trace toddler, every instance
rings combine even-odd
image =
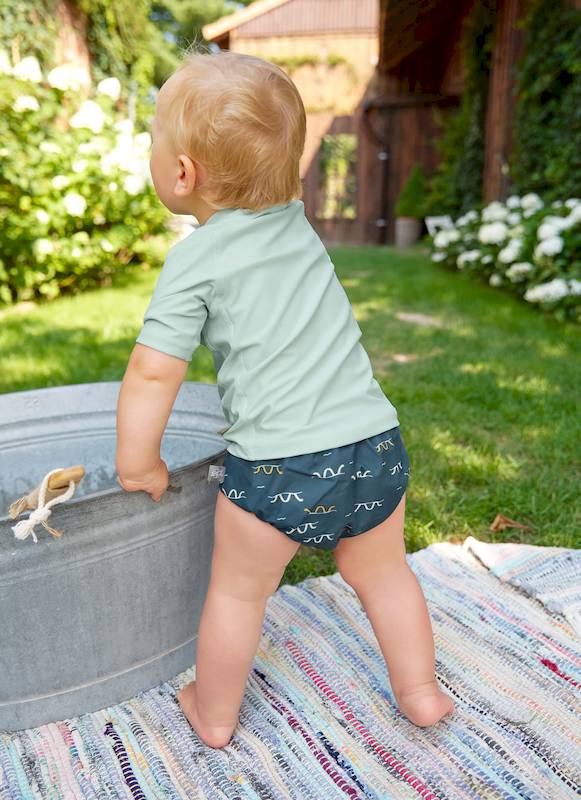
[[[127,366],[118,398],[116,467],[120,485],[127,491],[145,491],[158,502],[168,486],[168,470],[160,455],[161,438],[191,357],[201,341],[213,353],[221,402],[228,427],[222,434],[227,443],[224,480],[217,495],[210,583],[199,626],[195,680],[178,693],[179,704],[197,735],[209,746],[220,749],[229,742],[237,723],[246,683],[260,639],[266,603],[300,545],[332,550],[340,576],[353,588],[367,614],[387,664],[391,686],[400,709],[416,726],[430,726],[454,710],[452,699],[440,690],[436,679],[433,634],[423,591],[406,561],[404,537],[405,500],[410,467],[395,408],[382,392],[360,340],[361,332],[325,247],[305,216],[298,166],[305,142],[305,109],[295,85],[282,69],[257,57],[223,51],[189,53],[160,90],[152,126],[151,174],[158,197],[175,214],[194,214],[200,226],[169,250]]]

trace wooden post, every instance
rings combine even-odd
[[[485,132],[485,163],[483,181],[483,192],[485,203],[495,199],[504,199],[508,192],[508,161],[512,140],[513,111],[515,103],[515,67],[521,54],[524,36],[522,30],[517,27],[517,22],[525,15],[528,4],[527,0],[500,0],[495,32],[495,39],[489,88]]]

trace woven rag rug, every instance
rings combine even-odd
[[[512,544],[491,544],[469,537],[462,545],[439,543],[407,556],[428,601],[436,645],[436,671],[440,686],[455,699],[455,713],[428,729],[415,726],[400,713],[390,687],[386,667],[366,616],[353,590],[337,574],[283,586],[269,599],[261,643],[251,671],[238,726],[230,744],[222,750],[206,747],[192,730],[176,702],[176,691],[195,677],[194,668],[119,705],[26,731],[0,734],[0,800],[56,799],[209,800],[280,800],[387,799],[526,798],[530,800],[559,800],[581,796],[581,551]]]

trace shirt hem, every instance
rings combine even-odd
[[[155,340],[150,339],[149,336],[140,334],[135,340],[135,342],[151,348],[166,355],[169,355],[183,360],[188,362],[192,360],[192,355],[185,351],[175,348],[170,345],[168,346]]]
[[[226,448],[228,452],[237,457],[252,461],[267,458],[283,458],[317,452],[322,450],[335,448],[351,444],[387,431],[399,426],[398,414],[394,414],[368,425],[351,428],[340,436],[335,432],[327,431],[317,437],[310,433],[300,437],[293,435],[292,440],[281,441],[278,445],[271,441],[263,446],[259,445],[251,450],[232,442],[228,443]]]

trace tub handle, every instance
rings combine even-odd
[[[39,542],[33,529],[40,522],[54,537],[59,538],[63,533],[47,525],[47,520],[51,513],[52,506],[64,502],[72,497],[77,484],[85,474],[84,468],[80,465],[67,468],[57,468],[47,473],[38,487],[28,494],[11,504],[9,511],[11,517],[14,518],[27,509],[32,509],[31,513],[28,518],[20,521],[12,528],[16,538],[25,539],[31,534],[35,542]],[[47,495],[53,497],[46,501]]]

